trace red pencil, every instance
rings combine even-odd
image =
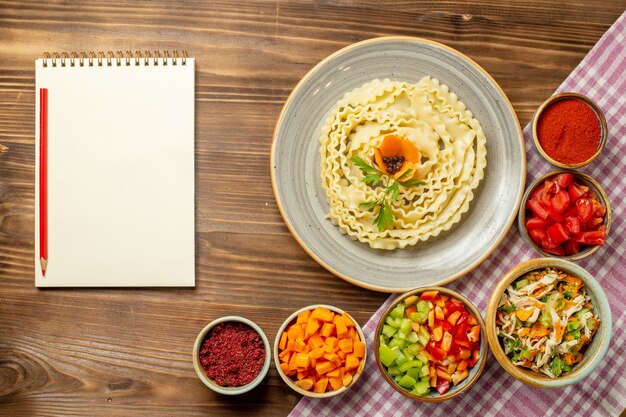
[[[42,87],[40,90],[40,185],[39,189],[40,205],[40,260],[43,277],[45,276],[48,260],[47,222],[47,112],[48,90]]]

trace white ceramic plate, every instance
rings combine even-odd
[[[424,39],[405,37],[388,37],[367,40],[342,49],[319,63],[296,86],[285,104],[276,126],[271,154],[272,184],[279,209],[288,228],[307,253],[332,273],[354,284],[378,291],[397,292],[419,287],[445,284],[463,275],[481,263],[499,244],[510,227],[517,213],[525,183],[526,162],[522,132],[513,108],[501,89],[486,71],[467,57],[444,45]],[[459,97],[479,121],[487,137],[487,166],[483,178],[467,213],[451,229],[414,246],[392,251],[371,249],[368,245],[351,239],[324,217],[330,210],[321,184],[319,143],[320,131],[336,102],[347,92],[373,79],[389,79],[417,83],[425,74],[437,78]]]

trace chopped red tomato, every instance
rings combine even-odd
[[[578,216],[582,222],[586,223],[593,215],[593,209],[592,204],[590,200],[586,198],[582,198],[577,200],[575,204],[578,211]]]
[[[587,234],[583,236],[582,233],[599,231],[603,225],[606,208],[588,187],[577,183],[572,173],[561,173],[545,181],[534,189],[530,194],[526,206],[528,210],[525,226],[528,233],[533,242],[549,253],[561,256],[565,254],[572,255],[582,250],[581,246],[603,244],[606,237],[599,234]]]
[[[555,211],[559,213],[563,213],[568,207],[570,202],[570,197],[566,190],[560,189],[554,196],[551,200],[551,206]]]
[[[570,236],[564,226],[560,223],[555,223],[546,230],[547,236],[552,246],[556,246],[568,240]]]
[[[603,245],[605,242],[606,235],[605,231],[598,230],[596,231],[589,231],[583,232],[574,237],[574,241],[581,244],[588,245]]]
[[[537,217],[533,217],[533,218],[528,219],[526,223],[526,228],[530,230],[531,229],[542,229],[544,230],[552,224],[549,220],[545,220]]]
[[[574,181],[568,188],[568,193],[572,201],[575,201],[587,195],[589,188],[578,184]]]
[[[567,217],[565,220],[564,224],[567,230],[570,234],[575,234],[580,232],[581,230],[581,226],[580,221],[578,217]]]
[[[541,246],[543,242],[547,237],[545,230],[541,229],[530,229],[532,230],[528,230],[528,232],[531,238],[536,244]]]
[[[563,173],[556,175],[554,180],[557,185],[563,189],[568,187],[572,183],[574,178],[573,174],[569,173]]]

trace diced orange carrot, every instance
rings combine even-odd
[[[294,344],[294,351],[297,352],[303,352],[304,348],[305,350],[306,345],[302,339],[301,338],[297,338]]]
[[[342,377],[342,382],[344,387],[349,385],[352,381],[352,375],[348,374],[347,374]]]
[[[297,319],[297,323],[300,324],[305,323],[309,320],[311,313],[311,312],[312,311],[308,310],[298,314]]]
[[[323,358],[331,362],[334,362],[338,356],[337,354],[333,353],[325,353],[323,356]]]
[[[353,354],[348,354],[347,356],[346,354],[345,366],[346,370],[353,369],[358,367],[360,362],[358,358]]]
[[[316,307],[311,314],[310,319],[316,319],[320,320],[324,322],[332,322],[333,317],[333,313],[329,310],[323,307]]]
[[[325,392],[328,385],[329,379],[325,377],[321,377],[315,384],[314,388],[314,392],[319,393],[323,393]]]
[[[526,327],[525,327],[521,329],[518,334],[520,337],[524,337],[530,332],[530,328]]]
[[[289,366],[288,363],[280,363],[280,367],[283,372],[285,373],[289,372],[288,371]]]
[[[316,372],[320,375],[322,375],[336,368],[336,367],[332,362],[328,361],[318,361],[315,367]]]
[[[320,335],[314,334],[314,335],[309,338],[311,339],[309,339],[314,348],[319,348],[323,346],[324,345],[324,341]]]
[[[295,343],[295,339],[293,340],[289,340],[287,343],[286,350],[289,351],[294,351]]]
[[[329,377],[342,377],[344,373],[344,369],[342,367],[338,367],[333,370],[326,373],[326,376]]]
[[[338,345],[338,339],[335,337],[329,337],[325,340],[325,344],[326,344],[334,348],[335,347]]]
[[[316,348],[312,350],[311,350],[310,354],[309,354],[311,358],[317,359],[321,357],[322,357],[325,352],[324,351],[322,348]]]
[[[301,380],[297,381],[296,380],[296,385],[300,386],[302,389],[306,390],[310,390],[314,385],[314,379],[310,377],[309,378],[305,378]]]
[[[345,324],[341,316],[336,315],[333,322],[335,325],[336,332],[338,338],[342,338],[346,336],[347,336],[348,332],[347,326]]]
[[[342,361],[345,361],[346,353],[346,352],[341,351],[343,350],[339,350],[338,349],[337,354]]]
[[[329,381],[331,386],[333,390],[337,390],[343,387],[343,383],[341,378],[337,377],[332,377],[334,378],[329,378]]]
[[[299,368],[307,368],[309,364],[310,358],[308,354],[304,353],[298,353],[296,354],[295,365]]]
[[[340,350],[346,353],[349,353],[353,351],[353,340],[351,339],[342,339],[338,341],[338,346]]]
[[[333,335],[335,330],[335,325],[332,323],[324,323],[321,330],[320,331],[320,335],[324,337],[329,337]]]
[[[294,340],[299,337],[304,340],[304,331],[303,327],[299,324],[295,324],[291,326],[290,327],[288,331],[288,339],[290,340]]]
[[[319,329],[320,325],[319,321],[314,319],[310,319],[306,324],[304,338],[307,339],[309,338]]]
[[[354,340],[353,348],[355,356],[358,358],[362,358],[365,356],[365,352],[366,348],[365,347],[365,343],[364,343],[359,340]]]
[[[287,333],[285,332],[284,331],[281,335],[281,337],[279,343],[279,348],[280,350],[284,350],[286,348],[287,342]]]
[[[298,371],[297,375],[297,379],[300,380],[301,380],[307,377],[308,375],[308,371]]]
[[[344,323],[348,328],[356,326],[355,325],[355,324],[348,314],[344,312],[341,316],[341,317],[344,322]]]
[[[348,338],[354,339],[358,337],[358,335],[356,329],[353,327],[349,327],[348,330]]]

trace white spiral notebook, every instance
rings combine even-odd
[[[194,175],[194,108],[195,60],[176,53],[100,53],[45,54],[43,59],[36,60],[36,133],[35,268],[36,287],[195,286]],[[42,245],[46,242],[45,277],[42,271]],[[41,89],[47,89],[46,106],[41,107]],[[44,152],[40,151],[42,133],[47,133]],[[45,128],[40,131],[43,122],[39,117],[47,114]],[[40,199],[42,190],[48,195]]]

